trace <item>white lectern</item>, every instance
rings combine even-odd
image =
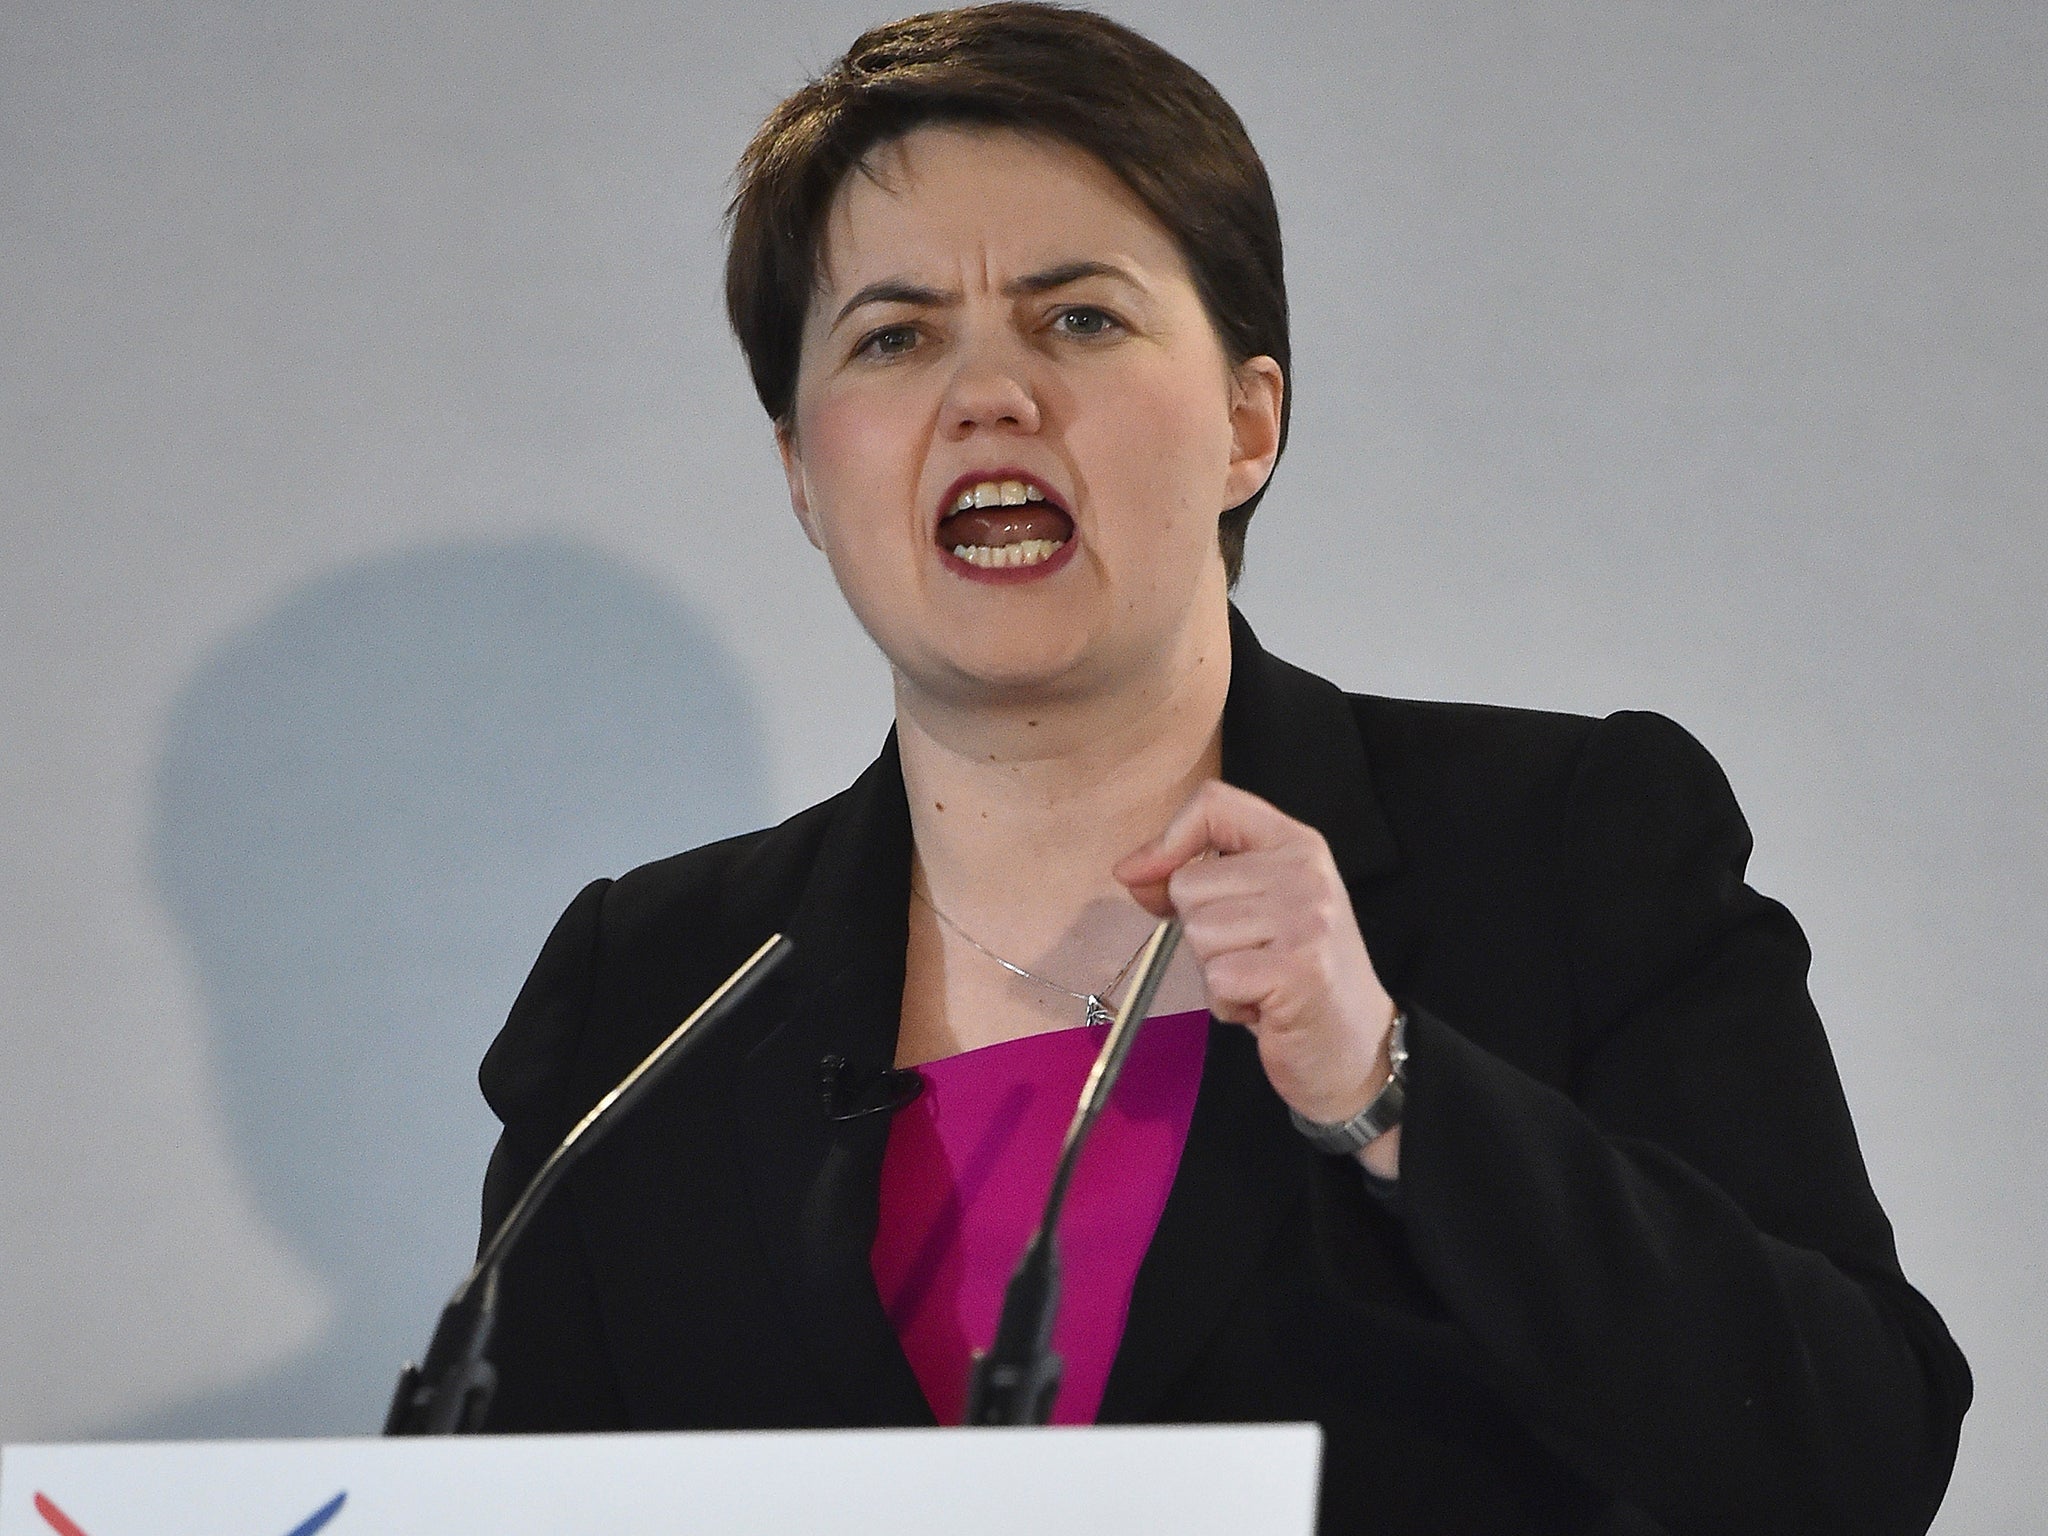
[[[716,1532],[720,1536],[1123,1536],[1154,1531],[1193,1536],[1312,1536],[1321,1432],[1310,1425],[890,1430],[10,1446],[0,1453],[0,1536],[659,1536]]]

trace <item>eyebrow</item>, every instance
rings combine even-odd
[[[1004,295],[1014,297],[1044,294],[1090,277],[1105,277],[1121,281],[1143,293],[1149,292],[1145,284],[1124,267],[1105,261],[1082,259],[1063,263],[1015,279],[1004,285]],[[857,308],[876,303],[899,303],[923,307],[939,307],[958,300],[958,295],[899,279],[887,279],[866,285],[851,296],[831,321],[834,329]]]

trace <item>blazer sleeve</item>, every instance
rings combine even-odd
[[[1409,1096],[1403,1131],[1401,1201],[1411,1253],[1525,1422],[1567,1463],[1675,1532],[1923,1533],[1945,1488],[1971,1386],[1967,1368],[1935,1311],[1901,1276],[1888,1223],[1869,1185],[1834,1065],[1804,981],[1809,950],[1790,914],[1743,884],[1751,838],[1721,771],[1690,736],[1660,716],[1624,713],[1594,726],[1571,783],[1562,829],[1565,922],[1576,1008],[1572,1080],[1553,1088],[1470,1041],[1449,1022],[1411,1008]]]
[[[489,1351],[499,1380],[483,1429],[497,1433],[631,1428],[616,1382],[574,1213],[573,1178],[557,1187],[508,1258],[502,1273],[497,1323]],[[481,1240],[487,1241],[542,1163],[588,1105],[569,1102],[568,1084],[586,1023],[598,962],[604,902],[612,882],[600,880],[585,888],[559,918],[478,1074],[485,1097],[504,1125],[484,1182]]]

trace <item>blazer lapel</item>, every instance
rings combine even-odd
[[[1232,675],[1223,722],[1223,777],[1323,833],[1350,896],[1370,957],[1383,984],[1398,997],[1421,952],[1425,935],[1414,920],[1415,906],[1402,898],[1400,851],[1382,810],[1352,701],[1332,683],[1265,653],[1242,616],[1232,607]]]
[[[1212,1020],[1197,1103],[1172,1191],[1137,1277],[1124,1334],[1104,1395],[1100,1419],[1126,1422],[1146,1420],[1202,1349],[1296,1203],[1305,1197],[1318,1159],[1288,1123],[1285,1106],[1267,1083],[1250,1032]],[[1378,804],[1352,706],[1334,685],[1267,655],[1233,606],[1231,682],[1223,719],[1223,777],[1323,832],[1348,891],[1382,983],[1396,993],[1420,951],[1420,936],[1398,896],[1399,853]]]
[[[931,1413],[880,1300],[869,1265],[890,1116],[883,1112],[835,1121],[824,1110],[823,1062],[829,1055],[843,1058],[845,1082],[876,1083],[893,1063],[903,981],[910,860],[908,815],[893,736],[831,827],[787,931],[796,946],[786,1004],[742,1062],[730,1107],[744,1160],[756,1233],[796,1323],[837,1402],[839,1420],[865,1424],[930,1424]]]

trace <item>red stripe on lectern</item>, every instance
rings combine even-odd
[[[33,1503],[38,1513],[62,1536],[86,1536],[85,1532],[39,1490],[34,1494]]]

